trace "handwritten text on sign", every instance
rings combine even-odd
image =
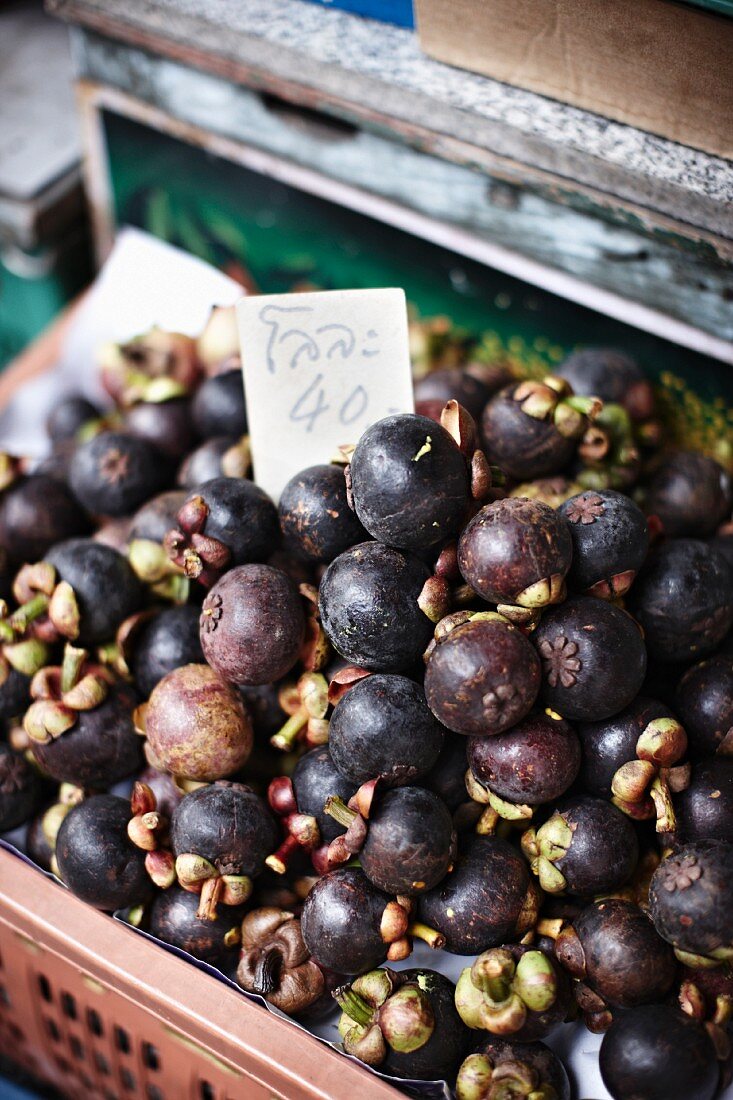
[[[237,310],[255,480],[276,500],[289,479],[305,467],[329,461],[340,445],[356,442],[366,427],[389,414],[413,411],[405,295],[402,289],[377,289],[246,297],[238,303]]]

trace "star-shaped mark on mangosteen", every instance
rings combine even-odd
[[[129,470],[129,455],[122,453],[118,448],[111,448],[103,457],[100,463],[99,471],[102,478],[105,482],[113,485],[118,484],[127,478]]]
[[[222,616],[222,608],[223,600],[221,595],[217,593],[212,593],[207,596],[203,603],[201,617],[200,621],[202,629],[207,633],[212,633],[216,628]]]
[[[482,703],[485,717],[489,722],[494,722],[501,718],[505,708],[516,695],[517,691],[516,687],[510,683],[505,683],[497,686],[496,688],[489,691],[482,697]]]
[[[605,513],[605,506],[601,497],[592,493],[587,493],[577,497],[569,503],[566,513],[566,518],[573,523],[587,525],[594,523],[597,519]]]
[[[563,635],[559,635],[552,641],[545,639],[539,643],[539,651],[543,660],[544,669],[547,681],[552,688],[556,687],[560,683],[562,687],[569,688],[577,683],[577,674],[582,668],[582,663],[578,655],[578,645]]]
[[[690,854],[670,862],[663,868],[662,883],[665,889],[669,892],[686,889],[701,877],[702,869],[694,855]]]

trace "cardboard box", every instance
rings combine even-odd
[[[423,50],[439,60],[554,98],[709,152],[733,159],[733,19],[669,0],[452,0],[415,0],[418,29]]]

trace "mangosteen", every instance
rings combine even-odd
[[[659,547],[649,558],[634,587],[635,614],[644,629],[646,642],[650,655],[661,661],[678,662],[695,659],[713,650],[733,624],[733,574],[725,558],[709,544],[694,539],[670,539]]]
[[[531,817],[534,807],[547,802],[553,802],[573,784],[580,768],[580,745],[577,735],[568,723],[555,714],[539,712],[530,715],[505,733],[492,737],[471,738],[468,743],[467,758],[473,779],[486,791],[486,796],[476,800],[487,802],[502,818],[519,819]]]
[[[339,1029],[346,1052],[384,1073],[397,1078],[429,1081],[452,1080],[468,1043],[468,1033],[454,1005],[455,985],[440,973],[427,969],[407,969],[399,973],[385,968],[364,973],[353,982],[334,991],[333,996],[342,1010]]]
[[[669,455],[657,469],[647,487],[645,503],[647,514],[658,516],[668,536],[706,537],[713,534],[718,526],[728,517],[733,503],[733,491],[729,475],[715,460],[701,453],[683,451]]]
[[[285,487],[280,497],[279,510],[280,524],[286,549],[309,561],[327,564],[350,547],[365,540],[367,533],[347,501],[347,489],[343,468],[334,464],[312,466],[295,475]]]
[[[167,773],[159,771],[151,766],[147,766],[137,777],[139,783],[145,785],[150,789],[155,800],[156,810],[160,812],[166,820],[170,820],[174,811],[181,799],[183,794],[181,789],[176,783],[173,777]]]
[[[177,476],[177,483],[187,490],[192,490],[206,482],[220,477],[243,478],[247,476],[251,463],[250,451],[247,437],[240,438],[235,436],[218,435],[206,440],[190,453],[180,466]]]
[[[675,705],[687,732],[691,748],[697,753],[701,754],[733,752],[733,657],[720,654],[702,661],[691,667],[682,678],[677,687],[675,697]]]
[[[585,897],[616,891],[630,879],[637,865],[639,854],[639,844],[633,824],[616,807],[602,799],[581,796],[564,800],[541,827],[528,829],[522,836],[522,847],[543,889],[549,893],[567,892]]]
[[[685,731],[669,708],[654,700],[639,695],[631,705],[612,717],[602,721],[579,724],[577,728],[582,748],[581,783],[588,793],[613,799],[616,806],[637,820],[657,819],[657,831],[665,832],[674,830],[674,811],[671,800],[671,789],[678,790],[688,782],[688,767],[680,763],[686,757],[687,739]]]
[[[316,881],[304,900],[301,918],[301,929],[304,942],[312,957],[321,967],[347,974],[360,974],[381,964],[388,958],[404,959],[410,950],[405,938],[409,927],[409,914],[403,906],[373,885],[359,868],[345,868],[331,871]]]
[[[456,1085],[456,1100],[487,1100],[498,1091],[509,1089],[507,1096],[517,1100],[543,1100],[571,1100],[570,1084],[566,1070],[556,1054],[541,1042],[516,1043],[490,1037],[479,1044],[477,1050],[466,1058],[458,1070]]]
[[[521,720],[534,704],[540,684],[540,662],[531,644],[518,628],[501,615],[491,612],[464,612],[449,616],[436,627],[434,647],[428,652],[425,679],[425,693],[429,707],[440,722],[455,732],[481,737],[499,734]]]
[[[88,789],[106,789],[135,771],[142,764],[142,745],[133,723],[133,711],[137,701],[134,691],[129,685],[115,681],[108,670],[87,660],[86,652],[67,645],[62,667],[45,667],[33,680],[32,689],[33,701],[24,718],[24,728],[30,740],[31,751],[41,770],[55,780]]]
[[[575,989],[576,999],[585,1017],[587,1026],[593,1031],[606,1030],[613,1018],[606,1006],[626,1008],[663,1000],[675,981],[677,966],[672,948],[658,934],[649,917],[635,904],[626,900],[608,898],[590,904],[561,931],[555,942],[555,956],[578,983]]]
[[[54,445],[77,439],[80,431],[85,425],[100,418],[101,412],[97,407],[80,394],[71,394],[56,402],[53,408],[47,417],[45,426],[48,437]]]
[[[426,549],[457,533],[465,518],[471,498],[470,478],[467,463],[458,446],[447,430],[428,418],[411,414],[399,414],[382,419],[367,429],[361,437],[352,456],[349,471],[355,511],[359,519],[371,536],[386,544],[407,550]]]
[[[200,639],[205,658],[225,679],[237,684],[255,685],[269,683],[286,675],[297,661],[304,639],[305,617],[301,600],[295,585],[283,572],[268,565],[248,564],[229,570],[208,593],[204,601],[200,621]]]
[[[163,401],[144,401],[136,404],[126,411],[123,422],[125,431],[138,438],[145,440],[154,446],[171,460],[180,460],[193,446],[194,436],[191,415],[191,404],[189,398],[180,396]]]
[[[166,534],[165,546],[172,560],[183,569],[187,576],[199,579],[208,586],[227,568],[252,562],[264,561],[278,544],[280,534],[276,508],[264,491],[247,479],[223,477],[205,483],[187,497],[177,516],[178,526]]]
[[[298,1016],[311,1009],[326,991],[327,983],[323,971],[312,958],[303,940],[300,923],[291,912],[269,906],[256,909],[246,915],[241,926],[241,954],[236,976],[237,982],[245,991],[262,996],[269,1003],[291,1016]]]
[[[705,1028],[674,1006],[663,1004],[638,1006],[618,1016],[603,1039],[599,1056],[601,1077],[613,1100],[628,1100],[632,1097],[642,1100],[712,1100],[718,1088],[719,1072],[714,1045]]]
[[[327,867],[327,846],[341,831],[342,827],[336,819],[324,811],[329,797],[337,797],[347,804],[355,793],[356,785],[343,777],[334,764],[328,746],[324,745],[312,749],[299,758],[291,777],[279,776],[271,780],[268,790],[268,801],[272,810],[282,821],[287,835],[278,850],[266,859],[267,866],[279,874],[285,873],[292,858],[301,849],[314,853],[313,858],[321,870]]]
[[[95,795],[74,806],[66,816],[59,830],[56,843],[56,857],[60,878],[75,895],[96,908],[109,911],[146,904],[152,896],[154,887],[145,867],[146,853],[132,843],[127,832],[130,815],[129,803],[124,799],[109,795]]]
[[[219,901],[225,905],[239,905],[247,900],[252,890],[252,878],[262,871],[266,857],[275,846],[277,834],[274,820],[265,802],[247,786],[226,781],[218,781],[185,794],[176,808],[171,821],[170,840],[179,884],[199,896],[198,916],[205,920],[214,919]]]
[[[710,839],[733,843],[733,757],[718,755],[701,761],[693,766],[688,786],[674,797],[674,807],[676,818],[676,836],[686,842]]]
[[[247,431],[247,424],[242,371],[238,368],[223,372],[205,380],[200,386],[193,399],[191,413],[196,433],[203,439],[224,435],[239,437]]]
[[[8,831],[28,821],[37,809],[41,796],[41,786],[38,775],[23,755],[15,752],[4,742],[0,742],[0,832]]]
[[[194,339],[184,334],[165,331],[156,326],[126,343],[109,343],[101,348],[98,355],[100,379],[105,389],[119,406],[127,406],[141,400],[154,400],[163,394],[167,396],[173,392],[188,393],[198,382],[202,372]]]
[[[611,490],[585,491],[572,497],[558,508],[568,522],[572,543],[572,563],[568,579],[572,588],[587,594],[609,599],[625,595],[645,560],[649,541],[646,519],[636,504],[624,494]]]
[[[551,375],[540,381],[526,380],[512,383],[495,394],[484,408],[481,424],[486,453],[490,461],[496,463],[511,479],[522,480],[550,476],[560,471],[567,465],[575,451],[577,442],[601,408],[601,402],[593,396],[577,396],[563,379]]]
[[[62,481],[46,474],[38,473],[14,481],[0,496],[0,546],[14,562],[34,562],[42,558],[54,545],[62,540],[85,534],[90,530],[90,519],[67,485]]]
[[[486,404],[494,392],[509,381],[508,371],[496,372],[493,378],[482,378],[479,373],[474,374],[464,368],[444,368],[431,371],[414,382],[414,395],[416,403],[425,402],[439,403],[442,409],[449,400],[454,400],[464,408],[474,420],[478,421]]]
[[[10,667],[4,659],[0,665],[0,720],[8,720],[19,717],[24,713],[31,701],[30,691],[31,677],[11,667]]]
[[[148,702],[138,713],[146,735],[149,761],[159,770],[200,782],[209,782],[234,773],[244,765],[250,755],[253,739],[252,724],[240,693],[207,664],[189,664],[166,674],[155,687]]]
[[[349,806],[337,796],[328,797],[324,810],[345,829],[346,833],[335,838],[329,845],[328,856],[330,866],[348,862],[358,853],[361,868],[373,884],[386,893],[402,896],[411,896],[423,893],[439,884],[451,868],[455,859],[456,837],[450,813],[444,803],[432,792],[419,787],[404,786],[382,793],[370,783],[359,791]]]
[[[587,395],[596,395],[604,402],[621,405],[635,421],[648,419],[654,413],[654,395],[652,386],[637,363],[626,353],[614,348],[589,347],[572,353],[557,369],[557,374],[568,382],[576,394]]]
[[[568,1017],[572,1001],[569,981],[552,957],[539,950],[520,945],[511,945],[489,949],[478,956],[470,967],[463,970],[457,982],[455,1000],[457,1010],[465,1024],[470,1028],[486,1030],[501,1036],[510,1036],[519,1041],[530,1041],[543,1038]]]
[[[112,516],[125,516],[133,512],[145,501],[166,486],[170,473],[169,463],[160,450],[147,440],[126,433],[107,431],[99,434],[77,448],[71,460],[69,478],[71,487],[78,500],[91,513]]]
[[[437,761],[443,742],[444,729],[428,708],[423,689],[404,675],[374,674],[357,681],[336,704],[329,724],[329,749],[334,763],[341,773],[356,786],[378,777],[385,785],[394,786],[415,782],[424,777]]]
[[[495,836],[466,836],[460,848],[454,868],[438,886],[421,897],[419,904],[420,919],[444,935],[446,949],[455,954],[470,955],[522,937],[534,927],[539,905],[539,893],[533,883],[526,862],[511,844]]]
[[[340,555],[330,564],[321,582],[319,596],[320,615],[326,634],[338,653],[359,666],[373,671],[396,672],[407,668],[420,658],[431,636],[433,624],[418,602],[430,574],[428,567],[418,558],[375,542],[365,542],[351,548]]]
[[[146,699],[163,677],[181,666],[192,664],[202,664],[204,659],[199,636],[199,609],[191,604],[164,609],[142,625],[133,642],[131,665],[136,685]]]
[[[536,608],[559,602],[565,594],[565,578],[571,563],[573,548],[569,524],[561,514],[542,502],[525,499],[507,498],[486,505],[468,524],[461,535],[458,547],[458,563],[464,579],[483,599],[496,604],[517,604],[523,607]]]
[[[638,693],[645,678],[647,659],[643,637],[638,625],[630,615],[604,600],[588,597],[576,597],[546,612],[533,635],[533,641],[542,660],[542,697],[546,705],[569,719],[596,721],[611,716],[627,706]]]
[[[64,604],[58,608],[66,628],[60,632],[84,646],[92,646],[112,640],[120,624],[142,607],[144,595],[142,586],[126,559],[115,550],[91,539],[71,539],[55,545],[46,556],[45,560],[53,565],[60,579],[71,591],[56,592],[53,597]]]
[[[200,899],[194,894],[175,885],[157,894],[151,909],[149,931],[152,936],[189,954],[201,961],[220,966],[234,960],[241,937],[240,927],[244,909],[226,907],[218,912],[214,919],[201,919],[197,912]]]
[[[686,844],[676,849],[662,861],[652,877],[650,889],[650,913],[659,934],[672,944],[678,957],[688,966],[712,965],[733,958],[733,929],[730,915],[733,910],[733,845],[718,840],[702,840]]]

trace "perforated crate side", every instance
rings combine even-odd
[[[74,1100],[281,1100],[329,1100],[346,1095],[369,1096],[370,1100],[395,1100],[395,1090],[299,1030],[86,905],[6,851],[0,849],[0,1050]]]

